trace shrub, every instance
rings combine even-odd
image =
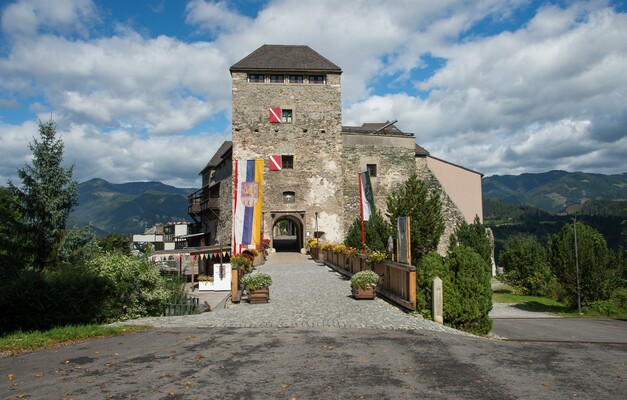
[[[581,299],[583,304],[595,301],[608,299],[614,289],[619,285],[619,269],[609,261],[607,245],[602,235],[594,229],[580,222],[576,222],[579,275]],[[559,233],[551,238],[549,244],[549,255],[551,267],[559,283],[563,286],[566,293],[566,299],[573,308],[577,303],[577,278],[575,258],[573,225],[568,224],[563,227]]]
[[[376,286],[379,280],[379,275],[374,272],[375,271],[368,270],[364,271],[360,271],[354,274],[351,278],[351,286],[356,287],[363,289]]]
[[[555,284],[555,278],[548,263],[546,250],[533,238],[522,236],[515,236],[507,240],[504,247],[499,256],[499,264],[504,270],[503,280],[507,283],[521,289],[523,294],[544,296],[549,295]]]
[[[53,272],[25,270],[20,272],[13,280],[3,282],[0,286],[0,332],[4,333],[20,330],[24,331],[39,330],[45,330],[58,326],[93,323],[101,321],[102,317],[101,312],[107,300],[113,292],[112,282],[88,270],[76,268],[72,269],[67,268]]]
[[[433,251],[423,257],[416,269],[416,288],[417,292],[416,296],[417,304],[417,309],[431,309],[432,299],[432,281],[436,276],[443,280],[443,293],[450,293],[451,287],[450,276],[450,272],[445,266],[442,258],[437,252]]]
[[[172,294],[167,291],[167,287],[159,272],[158,266],[154,263],[132,256],[126,256],[118,252],[98,254],[91,262],[91,266],[100,276],[109,280],[113,283],[114,291],[113,295],[109,297],[103,311],[105,319],[109,320],[137,318],[152,315],[160,315],[162,310],[162,303]]]
[[[491,330],[492,322],[487,315],[492,308],[491,274],[485,267],[485,263],[479,254],[467,246],[455,246],[448,254],[444,261],[445,266],[450,272],[451,286],[448,291],[444,287],[444,320],[454,327],[479,334],[487,334]]]
[[[247,290],[257,290],[267,288],[272,284],[272,279],[270,275],[266,273],[260,272],[250,274],[246,275],[242,278],[241,282]]]

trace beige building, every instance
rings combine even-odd
[[[276,243],[279,235],[293,236],[294,250],[302,249],[306,237],[316,235],[327,241],[341,242],[350,224],[359,216],[358,173],[367,169],[371,172],[377,208],[384,212],[387,193],[399,187],[413,172],[441,192],[446,229],[441,241],[440,252],[447,248],[449,235],[462,219],[472,222],[477,214],[482,219],[481,174],[434,157],[417,144],[414,134],[400,131],[393,122],[366,123],[358,127],[341,126],[341,68],[306,46],[264,45],[232,66],[232,142],[225,142],[201,172],[203,188],[189,198],[189,212],[198,225],[196,231],[205,233],[203,245],[231,242],[232,196],[232,160],[263,159],[265,164],[263,194],[263,236]]]

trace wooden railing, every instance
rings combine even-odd
[[[377,293],[403,307],[412,311],[416,310],[416,267],[411,265],[403,264],[388,260],[372,265],[366,261],[366,255],[359,255],[353,258],[347,260],[345,254],[341,253],[334,253],[331,251],[318,251],[319,258],[318,261],[321,261],[347,276],[351,276],[357,272],[367,270],[372,270],[378,274],[381,278],[380,283],[377,288]]]

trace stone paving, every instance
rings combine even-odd
[[[243,301],[239,304],[230,305],[225,309],[196,315],[171,317],[152,317],[123,322],[127,324],[145,324],[160,327],[235,327],[258,328],[272,327],[287,328],[353,328],[434,331],[463,334],[454,330],[405,312],[381,299],[357,301],[351,297],[350,283],[348,279],[324,265],[316,263],[307,256],[297,253],[276,253],[270,255],[268,261],[257,269],[271,274],[273,281],[270,291],[270,303],[251,305]]]

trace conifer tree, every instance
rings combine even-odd
[[[32,164],[26,164],[23,169],[18,169],[18,175],[22,182],[21,188],[9,181],[9,188],[17,203],[18,211],[21,217],[20,229],[23,234],[22,243],[20,243],[31,256],[30,263],[33,269],[40,270],[55,267],[58,259],[58,252],[65,230],[65,225],[72,209],[78,202],[78,182],[73,179],[73,165],[66,168],[62,166],[64,149],[63,142],[56,137],[56,123],[51,120],[45,123],[39,122],[39,138],[34,138],[29,147],[33,155]]]

